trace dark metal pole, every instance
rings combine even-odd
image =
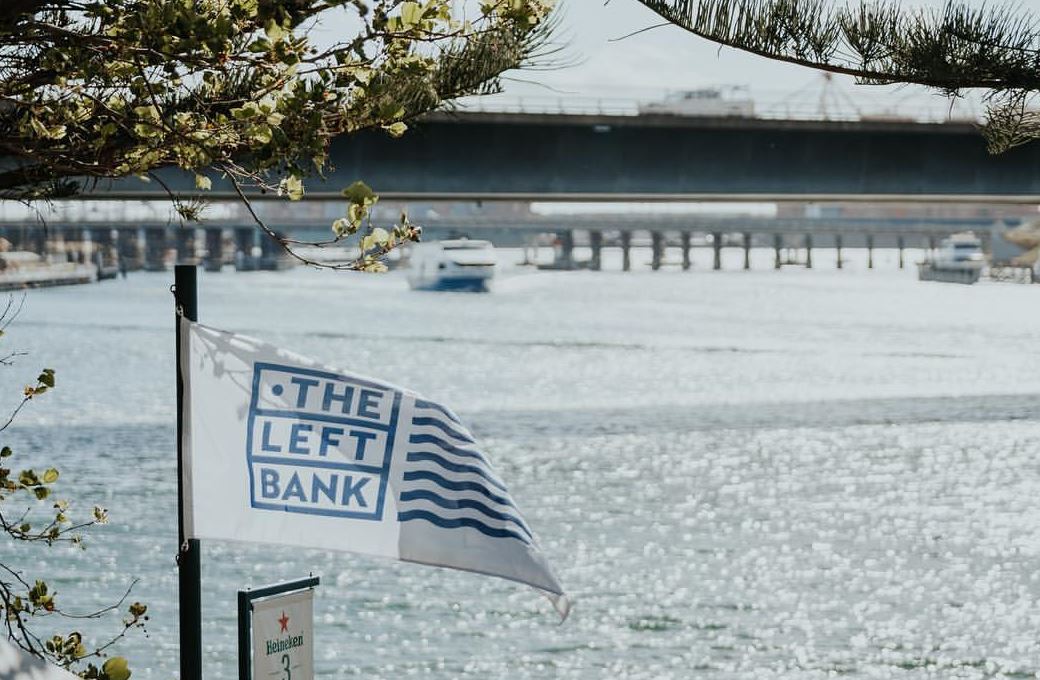
[[[251,606],[250,593],[246,591],[238,591],[238,674],[239,680],[251,680],[251,651],[250,647],[251,625]]]
[[[179,318],[175,317],[177,321],[176,343],[177,405],[178,535],[179,613],[180,664],[180,680],[202,680],[201,597],[201,566],[199,541],[195,539],[186,540],[184,521],[183,439],[184,416],[184,381],[181,364],[182,351]],[[176,265],[175,270],[175,281],[174,294],[176,307],[187,320],[198,321],[197,268],[193,265]]]

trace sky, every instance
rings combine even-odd
[[[505,84],[507,97],[530,99],[658,99],[670,91],[732,85],[749,87],[751,96],[766,106],[798,100],[804,105],[817,105],[824,77],[819,72],[758,57],[711,43],[672,25],[650,28],[663,23],[659,17],[635,0],[560,0],[561,26],[557,39],[565,49],[565,60],[574,64],[546,71],[528,71],[511,75]],[[835,76],[833,86],[853,100],[857,106],[864,106],[876,112],[926,108],[937,116],[949,109],[949,101],[923,88],[912,86],[858,86],[849,77]],[[941,0],[912,0],[902,3],[907,8],[936,6]],[[1019,3],[1022,9],[1040,9],[1040,0]]]

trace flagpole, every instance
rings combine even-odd
[[[193,265],[176,265],[174,293],[177,316],[176,349],[177,363],[177,422],[178,528],[179,622],[180,657],[180,680],[202,680],[201,591],[201,574],[200,545],[197,539],[186,539],[184,521],[183,437],[184,417],[184,383],[181,360],[183,350],[178,318],[181,314],[189,320],[198,322],[197,267]]]

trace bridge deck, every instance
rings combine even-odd
[[[329,153],[334,169],[325,183],[311,182],[310,197],[336,197],[339,190],[361,177],[384,197],[424,199],[641,200],[680,200],[806,198],[837,200],[973,200],[991,202],[1040,202],[1040,144],[1025,145],[998,156],[989,155],[979,130],[965,123],[934,124],[899,121],[794,121],[666,116],[612,116],[476,113],[439,113],[416,123],[406,136],[396,140],[381,132],[366,132],[335,140]],[[134,179],[101,185],[94,193],[98,198],[163,196],[158,187]],[[171,169],[164,178],[177,191],[195,194],[192,177]],[[233,195],[227,184],[214,176],[214,198]]]

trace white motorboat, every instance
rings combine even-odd
[[[486,292],[494,275],[496,264],[496,257],[493,245],[488,240],[455,239],[416,244],[413,248],[409,258],[408,282],[413,290],[450,290]]]
[[[933,257],[929,260],[918,264],[919,280],[972,284],[978,281],[985,264],[985,260],[980,239],[970,232],[952,235],[942,240]]]

